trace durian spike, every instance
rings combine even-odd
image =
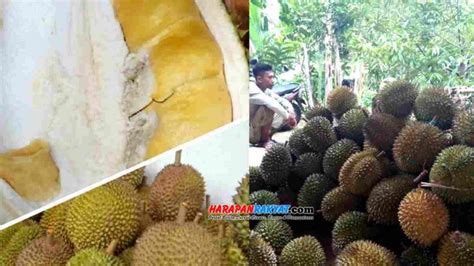
[[[200,213],[197,213],[193,221],[193,223],[196,223],[197,224],[202,216],[202,213],[198,212]]]
[[[183,224],[185,221],[186,217],[186,213],[188,205],[186,202],[182,202],[178,211],[176,222],[179,224]]]
[[[178,150],[175,154],[175,159],[174,166],[181,166],[181,158],[182,150]]]
[[[47,232],[46,237],[46,241],[49,246],[51,246],[55,245],[55,240],[53,236],[53,231],[52,229],[48,229]]]
[[[446,186],[434,183],[425,182],[421,182],[421,187],[426,188],[434,188],[447,189],[461,191],[470,191],[470,190],[474,191],[473,189],[464,189],[453,187]]]
[[[220,239],[224,237],[224,233],[225,229],[224,224],[219,224],[218,231],[218,238]]]
[[[118,240],[115,239],[113,240],[112,241],[107,248],[105,252],[110,255],[114,255],[115,250],[118,243]]]
[[[428,172],[429,171],[425,169],[413,180],[414,184],[418,184],[427,176]]]

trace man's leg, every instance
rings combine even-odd
[[[270,131],[274,112],[268,108],[264,106],[259,106],[257,110],[251,119],[250,130],[250,143],[255,144],[266,144],[270,139]]]

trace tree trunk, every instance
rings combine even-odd
[[[326,4],[327,8],[325,17],[326,31],[326,35],[324,39],[325,49],[325,97],[324,99],[326,103],[329,94],[333,87],[332,78],[333,80],[333,67],[332,63],[333,61],[332,44],[331,44],[333,29],[332,23],[331,12],[328,1]]]
[[[339,52],[339,45],[336,38],[335,34],[331,34],[332,36],[334,58],[335,60],[334,64],[335,78],[335,85],[337,86],[341,86],[342,84],[343,76],[342,65]]]
[[[302,44],[303,52],[303,62],[302,66],[303,72],[305,79],[305,86],[306,92],[308,96],[308,103],[310,108],[314,107],[313,89],[311,81],[311,76],[309,64],[309,57],[308,50],[305,43]]]
[[[365,66],[363,62],[357,62],[354,67],[352,75],[351,75],[354,79],[354,92],[357,96],[360,103],[361,99],[361,98],[364,92],[365,86],[364,88],[364,83],[366,75],[366,71]]]

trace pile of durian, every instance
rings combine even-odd
[[[314,221],[280,221],[268,220],[251,223],[251,230],[249,262],[256,265],[324,265],[328,263],[343,265],[473,265],[474,258],[474,115],[455,104],[443,89],[431,87],[420,90],[408,81],[398,80],[385,86],[373,99],[372,113],[358,106],[356,95],[346,87],[335,88],[330,94],[325,106],[318,105],[305,114],[308,121],[304,127],[294,130],[286,144],[275,144],[267,150],[259,167],[250,167],[250,201],[254,204],[290,204],[294,206],[313,206],[315,211]]]
[[[46,211],[38,217],[16,224],[0,232],[0,266],[19,265],[66,265],[70,266],[95,265],[99,266],[134,265],[248,265],[246,253],[249,245],[249,222],[243,221],[207,220],[206,210],[201,209],[205,198],[208,206],[210,196],[205,194],[205,183],[200,173],[191,166],[180,163],[181,152],[177,152],[175,163],[167,166],[159,172],[151,187],[145,184],[143,167],[120,178]],[[243,177],[234,199],[236,204],[248,203],[248,177]]]

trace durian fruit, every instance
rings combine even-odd
[[[309,147],[304,138],[304,133],[302,128],[296,128],[292,133],[289,138],[288,144],[291,153],[296,156],[300,156],[300,155],[308,152],[312,152],[313,150]]]
[[[242,219],[244,220],[235,220],[230,223],[233,235],[233,238],[238,245],[244,252],[248,253],[249,241],[249,220]],[[250,204],[249,193],[249,182],[250,176],[245,176],[240,183],[239,187],[235,190],[238,193],[233,196],[233,200],[234,204],[244,205],[245,204]]]
[[[336,187],[325,195],[321,203],[321,211],[323,218],[327,221],[331,222],[335,222],[339,216],[345,212],[350,211],[360,210],[363,206],[363,199],[360,197],[347,192],[341,187]]]
[[[325,195],[332,189],[336,187],[336,183],[332,179],[325,176],[321,174],[313,174],[308,177],[305,181],[298,194],[297,200],[298,206],[310,206],[315,208],[316,210],[321,208],[321,203]]]
[[[370,229],[368,223],[368,217],[366,213],[355,211],[346,212],[339,216],[334,225],[332,232],[332,248],[336,254],[340,252],[346,245],[357,240],[370,239]]]
[[[327,119],[331,122],[333,121],[333,117],[331,111],[323,106],[318,104],[319,105],[316,105],[310,109],[305,113],[305,116],[307,120],[311,120],[313,118],[317,116],[321,116],[326,118]]]
[[[370,145],[379,150],[387,153],[391,153],[393,146],[395,140],[399,133],[405,125],[405,121],[389,114],[383,113],[373,113],[368,119],[364,126],[363,130],[365,139]]]
[[[399,205],[406,194],[412,190],[416,186],[413,181],[416,177],[409,175],[400,175],[388,178],[382,180],[374,186],[366,202],[366,207],[368,215],[370,221],[374,221],[379,224],[392,225],[396,224],[398,221],[398,216],[397,214]]]
[[[135,188],[139,187],[142,183],[144,178],[144,173],[145,169],[143,166],[142,168],[138,168],[138,169],[131,172],[119,178],[129,183],[135,187]]]
[[[417,174],[426,169],[430,168],[435,160],[437,154],[441,152],[446,147],[446,141],[441,130],[432,125],[419,122],[415,122],[402,129],[394,143],[393,152],[396,165],[401,170],[408,173]]]
[[[153,219],[151,218],[150,213],[149,198],[151,190],[151,187],[147,185],[141,185],[137,191],[138,196],[139,200],[140,212],[140,223],[138,232],[137,236],[142,234],[146,229],[146,228],[154,223]]]
[[[449,222],[449,213],[443,201],[433,193],[424,189],[418,188],[410,192],[404,197],[399,206],[398,217],[400,225],[406,236],[416,243],[422,246],[428,246],[439,239],[447,231]]]
[[[306,143],[313,150],[318,153],[324,153],[327,149],[329,147],[337,141],[337,138],[333,128],[330,121],[323,117],[315,117],[308,122],[303,128],[303,136]]]
[[[357,104],[357,96],[347,87],[338,87],[332,90],[328,96],[327,101],[327,108],[337,117],[339,117],[349,110],[354,108]]]
[[[317,239],[311,236],[301,236],[303,237],[296,238],[289,242],[283,249],[279,258],[279,264],[282,265],[292,266],[295,265],[303,266],[310,265],[321,266],[325,265],[326,257],[323,249],[321,245]]]
[[[398,265],[395,255],[389,250],[384,247],[367,240],[358,240],[347,245],[342,251],[336,258],[336,266],[371,265],[383,265],[385,266]]]
[[[175,153],[175,160],[174,164],[168,165],[160,171],[152,185],[150,196],[150,216],[157,221],[171,221],[175,220],[181,203],[185,201],[188,205],[187,212],[187,220],[192,220],[200,210],[205,196],[205,188],[204,180],[200,173],[191,166],[187,165],[181,164],[181,150]]]
[[[222,258],[218,238],[208,233],[207,229],[197,223],[197,218],[192,222],[185,222],[187,205],[188,204],[184,203],[180,206],[176,221],[170,221],[160,222],[150,227],[137,239],[134,252],[132,265],[220,265]]]
[[[292,161],[291,155],[289,149],[285,145],[281,144],[275,144],[266,152],[262,159],[260,167],[261,172],[262,176],[266,183],[272,186],[278,186],[284,184],[290,172]]]
[[[351,139],[360,144],[362,144],[364,140],[363,128],[368,119],[368,115],[361,109],[352,109],[343,114],[339,121],[337,129],[342,138],[346,138]]]
[[[474,258],[474,236],[470,234],[462,232],[454,231],[446,234],[442,239],[440,243],[438,252],[437,256],[438,262],[440,266],[451,266],[472,265]]]
[[[341,187],[347,191],[356,195],[367,196],[372,188],[386,173],[386,165],[384,164],[383,157],[379,151],[371,149],[352,154],[349,158],[343,165],[339,174],[339,182]]]
[[[66,266],[81,266],[85,265],[110,266],[125,266],[124,262],[119,258],[114,255],[115,250],[117,243],[116,239],[110,243],[105,251],[99,250],[100,249],[89,248],[81,250],[74,255],[67,263]]]
[[[257,204],[261,205],[268,204],[279,204],[279,200],[275,193],[265,190],[260,190],[254,192],[250,194],[250,204]]]
[[[277,265],[277,257],[271,245],[266,242],[257,232],[251,231],[250,234],[249,258],[249,265]]]
[[[291,228],[286,221],[279,220],[263,220],[258,223],[254,229],[254,231],[258,233],[264,240],[270,244],[277,254],[279,254],[283,248],[293,237],[293,232]]]
[[[221,251],[222,261],[222,265],[248,265],[248,260],[246,256],[242,250],[234,241],[231,236],[225,234],[225,224],[221,224],[219,227],[219,233],[218,231],[219,239],[219,243]]]
[[[25,247],[29,245],[32,241],[41,237],[44,235],[44,230],[40,226],[36,224],[29,225],[19,228],[11,238],[7,246],[0,251],[0,265],[5,266],[14,266],[19,255]]]
[[[51,232],[52,236],[61,240],[66,243],[71,243],[67,234],[66,223],[66,217],[67,211],[69,207],[69,202],[64,202],[52,208],[45,211],[42,216],[40,222],[41,227],[46,231]]]
[[[377,105],[383,113],[387,113],[399,118],[404,118],[408,116],[412,112],[414,105],[416,99],[418,95],[418,91],[416,87],[409,82],[403,80],[400,80],[389,83],[374,97],[377,99]]]
[[[251,166],[249,168],[249,175],[248,173],[249,179],[249,187],[250,193],[256,191],[268,188],[261,174],[260,169],[259,167]]]
[[[60,239],[55,239],[52,235],[50,230],[47,235],[40,238],[34,240],[27,246],[23,250],[18,257],[16,261],[16,266],[43,265],[60,266],[66,264],[70,258],[74,255],[74,251],[71,245],[67,243]]]
[[[120,260],[124,263],[125,266],[130,266],[132,263],[133,259],[133,255],[134,247],[132,247],[125,249],[119,256]]]
[[[306,153],[301,155],[300,155],[298,159],[296,161],[294,167],[294,171],[299,177],[304,178],[308,177],[309,175],[322,172],[322,161],[323,159],[321,154],[317,153]]]
[[[112,182],[88,192],[72,200],[69,204],[66,219],[66,225],[67,233],[76,250],[88,248],[104,249],[114,240],[118,240],[117,247],[117,251],[119,252],[129,246],[133,241],[138,233],[140,224],[140,200],[133,186],[126,182],[121,181],[119,182]]]
[[[402,265],[413,266],[434,266],[438,265],[437,263],[435,254],[429,249],[427,248],[422,248],[415,245],[412,245],[406,249],[402,252],[400,257],[400,261]]]
[[[458,144],[468,145],[469,146],[474,147],[474,113],[468,113],[467,111],[463,111],[458,113],[454,118],[452,131],[454,138],[455,142]]]
[[[455,114],[455,106],[450,96],[445,92],[443,88],[431,87],[421,91],[417,97],[415,101],[414,109],[414,113],[417,120],[430,123],[430,122],[436,126],[442,129],[446,129],[451,128],[453,118]]]
[[[27,225],[32,223],[31,221],[27,220],[28,221],[21,222],[8,227],[0,231],[0,253],[8,244],[10,240],[19,229]]]
[[[474,148],[462,145],[456,145],[445,149],[439,154],[430,172],[429,179],[431,183],[422,183],[423,186],[432,187],[432,191],[445,200],[450,203],[456,204],[474,201],[474,181],[473,177],[474,169]]]
[[[360,147],[353,140],[347,139],[341,139],[329,147],[326,151],[323,158],[323,168],[325,175],[334,179],[338,181],[339,172],[341,168],[344,163],[351,155],[360,151]]]
[[[250,200],[249,185],[250,181],[249,180],[249,176],[247,175],[245,176],[244,176],[240,182],[238,187],[236,189],[237,195],[236,193],[233,197],[233,202],[236,204],[242,205],[245,204],[249,204]]]

